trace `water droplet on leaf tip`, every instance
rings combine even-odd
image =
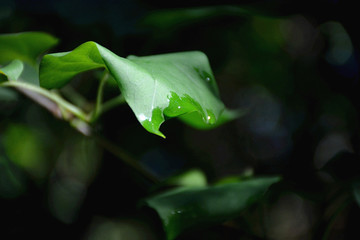
[[[139,116],[139,120],[142,121],[146,120],[147,119],[145,115],[144,114],[140,114]]]

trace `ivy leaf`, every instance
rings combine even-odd
[[[87,42],[70,52],[50,54],[44,56],[40,66],[40,85],[46,88],[58,88],[63,86],[79,73],[95,69],[104,68],[109,72],[116,81],[125,99],[144,128],[150,132],[164,137],[159,128],[166,119],[196,112],[197,113],[184,121],[199,128],[217,123],[225,108],[219,97],[218,89],[207,58],[205,54],[199,51],[175,53],[141,57],[131,56],[124,58],[118,56],[109,50],[94,42]]]
[[[23,33],[8,34],[4,34],[0,35],[0,53],[1,51],[0,60],[0,64],[4,64],[17,59],[28,63],[32,65],[36,65],[36,61],[39,56],[47,50],[52,47],[58,43],[58,39],[48,34],[40,32],[21,32]]]
[[[23,71],[24,67],[23,63],[19,60],[13,60],[12,62],[5,66],[1,68],[0,69],[0,82],[9,79],[7,80],[13,81],[17,80],[19,78]]]
[[[16,59],[11,62],[7,65],[5,66],[0,68],[0,82],[9,80],[10,81],[19,81],[27,83],[34,85],[39,86],[39,80],[38,71],[36,67]]]
[[[262,196],[270,186],[280,180],[278,177],[267,177],[265,178],[257,178],[220,185],[205,187],[178,188],[149,198],[145,200],[145,204],[151,208],[155,209],[162,221],[164,229],[169,240],[175,239],[181,233],[187,230],[199,227],[223,222],[236,217],[247,207],[252,204]]]

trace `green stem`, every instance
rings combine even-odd
[[[125,103],[125,97],[124,99],[123,95],[120,95],[116,97],[109,100],[102,105],[101,113],[103,113],[115,107],[124,103]]]
[[[104,87],[108,79],[109,75],[109,73],[105,70],[106,71],[103,75],[100,81],[100,83],[98,89],[97,95],[95,108],[94,113],[94,118],[97,118],[101,112],[102,103],[103,97]]]
[[[51,100],[78,118],[82,120],[87,122],[88,120],[87,116],[83,111],[72,104],[68,102],[59,96],[43,88],[33,85],[19,81],[8,81],[0,84],[0,86],[5,87],[13,87],[28,90],[34,92],[47,98]]]
[[[100,78],[99,88],[98,86],[96,101],[95,108],[89,115],[89,122],[95,122],[98,118],[100,115],[102,111],[102,105],[103,97],[104,87],[108,79],[109,75],[109,73],[105,70],[103,75],[101,79]]]
[[[75,91],[73,87],[69,85],[65,85],[61,90],[61,93],[64,97],[68,99],[77,106],[78,106],[82,109],[87,109],[90,104],[85,97],[84,97],[76,91]]]
[[[108,102],[103,103],[103,90],[109,76],[109,72],[105,72],[100,82],[98,90],[97,95],[96,103],[94,111],[90,114],[90,122],[93,122],[97,120],[101,114],[115,107],[124,103],[125,101],[124,96],[120,95],[107,101]]]
[[[90,137],[91,133],[90,127],[86,124],[89,120],[88,115],[78,108],[65,100],[60,96],[50,91],[40,87],[26,83],[18,81],[9,81],[0,83],[0,87],[11,87],[18,88],[22,90],[28,90],[29,92],[38,94],[45,97],[50,100],[57,104],[60,109],[64,109],[78,118],[79,119],[68,119],[72,126],[85,135]],[[152,182],[155,183],[159,182],[158,178],[150,172],[142,165],[138,161],[132,157],[125,151],[104,138],[94,134],[94,137],[101,146],[105,149],[119,158],[125,163],[133,168],[138,172],[148,179]],[[120,96],[110,100],[101,107],[100,108],[102,97],[102,90],[107,78],[105,75],[100,84],[99,89],[97,102],[98,108],[97,113],[103,112],[119,104],[124,102],[124,98]]]

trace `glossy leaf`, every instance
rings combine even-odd
[[[269,177],[265,178],[258,178],[239,182],[207,187],[178,188],[144,200],[148,206],[156,210],[161,219],[168,239],[173,239],[178,236],[181,232],[201,226],[218,223],[231,219],[239,215],[239,213],[262,196],[271,185],[279,181],[279,177]]]
[[[180,119],[184,122],[185,122],[195,128],[202,130],[212,129],[217,127],[230,121],[240,117],[244,115],[246,111],[242,110],[234,110],[224,109],[224,110],[214,124],[204,124],[204,122],[198,112],[194,112],[186,114],[179,116]]]
[[[198,112],[185,122],[198,127],[216,124],[224,109],[224,105],[220,100],[217,86],[207,58],[205,54],[197,51],[167,54],[142,57],[131,56],[124,58],[118,56],[107,49],[94,42],[87,42],[70,52],[51,54],[45,56],[41,62],[40,73],[40,85],[46,88],[58,88],[63,86],[79,73],[93,69],[104,68],[108,70],[117,83],[125,99],[144,128],[150,132],[164,137],[159,128],[166,119],[190,113]]]
[[[33,65],[35,65],[36,61],[39,56],[50,48],[57,44],[58,40],[54,37],[48,34],[40,32],[22,32],[24,33],[8,34],[4,34],[0,35],[0,64],[4,64],[16,59],[24,61]]]

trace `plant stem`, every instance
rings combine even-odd
[[[124,103],[125,103],[125,98],[121,95],[120,95],[111,99],[104,103],[102,103],[103,99],[103,90],[110,74],[106,71],[100,81],[99,87],[98,89],[96,103],[94,111],[90,114],[89,121],[92,122],[96,121],[99,117],[100,115],[109,110],[115,107]]]
[[[86,109],[88,108],[90,104],[85,97],[84,97],[76,91],[75,91],[73,87],[69,85],[65,85],[61,90],[61,94],[66,98],[70,100],[70,102],[74,103],[74,104],[82,109]]]
[[[102,107],[103,95],[104,87],[106,83],[109,76],[109,74],[105,69],[105,71],[100,81],[99,86],[97,91],[97,95],[95,108],[93,111],[90,115],[90,122],[94,122],[100,115],[102,111]]]
[[[87,123],[89,121],[89,117],[81,110],[65,100],[55,93],[40,87],[19,81],[9,81],[0,83],[0,87],[12,87],[16,88],[37,102],[45,107],[51,112],[58,117],[62,117],[68,118],[63,112],[61,115],[61,110],[63,109],[77,117],[79,119],[67,119],[73,127],[86,136],[93,136],[102,147],[120,159],[126,164],[134,169],[146,178],[152,182],[155,183],[159,182],[158,178],[151,173],[142,165],[125,151],[112,143],[106,139],[95,134],[91,135],[91,132]],[[123,96],[120,96],[108,101],[101,110],[99,105],[98,113],[106,111],[112,107],[124,102]],[[102,95],[102,90],[98,92],[98,99],[97,104],[102,104],[101,103]],[[104,77],[99,87],[101,90],[106,82]]]
[[[51,100],[78,118],[86,122],[88,121],[87,113],[86,115],[82,110],[78,108],[61,97],[50,91],[40,87],[34,85],[19,81],[8,81],[0,84],[0,86],[5,87],[13,87],[28,90],[43,96]]]

